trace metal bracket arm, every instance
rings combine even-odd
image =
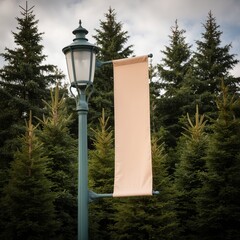
[[[108,194],[99,194],[94,192],[90,190],[89,191],[89,202],[94,202],[94,201],[99,199],[100,198],[113,197],[113,194],[112,193]]]
[[[113,193],[99,194],[94,192],[90,190],[89,191],[89,201],[90,203],[95,201],[96,200],[100,199],[101,198],[108,198],[113,197]],[[158,195],[161,193],[158,191],[154,191],[153,189],[152,194],[154,195]]]
[[[113,63],[112,62],[112,60],[108,61],[96,61],[96,68],[100,68],[104,65]],[[153,56],[153,54],[151,53],[147,55],[149,56],[147,57],[152,58]]]

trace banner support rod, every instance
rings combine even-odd
[[[90,190],[89,193],[89,201],[90,203],[95,201],[101,198],[109,198],[113,197],[113,193],[109,193],[101,194],[96,193]],[[159,195],[160,192],[158,191],[154,191],[153,189],[152,194],[153,195]]]
[[[96,61],[96,67],[99,68],[103,66],[103,65],[110,64],[114,61],[112,60],[108,61]],[[152,58],[153,56],[153,54],[151,53],[147,55],[149,56],[147,57]]]

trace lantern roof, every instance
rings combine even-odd
[[[74,32],[72,32],[75,36],[75,38],[74,38],[72,43],[69,45],[65,47],[64,47],[62,51],[65,53],[69,50],[72,49],[94,49],[95,53],[96,52],[98,51],[98,47],[93,44],[89,43],[87,38],[86,37],[86,36],[88,33],[87,29],[84,28],[83,29],[81,20],[79,20],[79,27],[72,31]]]

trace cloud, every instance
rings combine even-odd
[[[115,9],[117,20],[123,23],[123,30],[127,30],[130,37],[128,44],[134,44],[134,54],[139,55],[153,53],[154,57],[154,63],[159,63],[162,57],[161,52],[169,42],[170,29],[174,24],[175,20],[178,19],[179,27],[186,30],[185,36],[187,41],[195,47],[195,40],[201,39],[201,34],[204,30],[202,25],[206,20],[208,12],[211,10],[219,25],[222,32],[222,44],[227,44],[232,43],[231,53],[237,54],[240,59],[240,0],[203,0],[199,1],[185,0],[130,0],[107,0],[103,1],[95,0],[28,0],[29,7],[35,5],[34,12],[39,22],[38,26],[40,32],[44,32],[42,44],[44,45],[44,54],[48,55],[47,61],[52,64],[56,65],[66,73],[67,71],[64,56],[62,52],[62,48],[71,43],[73,38],[72,30],[78,27],[78,20],[82,19],[82,26],[89,30],[88,38],[90,42],[94,43],[92,35],[96,34],[95,29],[99,28],[99,20],[105,20],[105,14],[110,6]],[[4,47],[14,48],[15,47],[11,30],[16,31],[17,22],[15,17],[20,15],[19,5],[25,6],[26,0],[0,0],[0,52],[4,52]],[[232,71],[236,76],[240,76],[240,64]],[[0,67],[4,64],[3,60],[0,56]]]

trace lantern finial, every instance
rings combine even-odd
[[[88,33],[88,31],[84,28],[82,26],[82,22],[83,21],[79,20],[79,27],[73,31],[73,34],[77,37],[75,37],[74,41],[77,40],[87,40],[85,41],[89,40],[85,37]]]

